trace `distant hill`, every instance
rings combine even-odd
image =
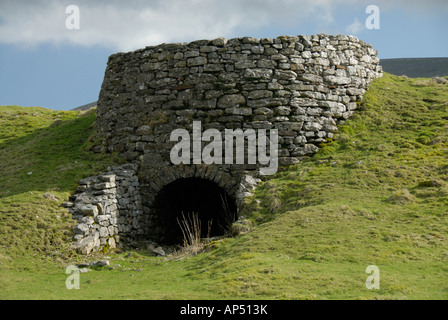
[[[97,102],[96,101],[85,105],[80,106],[73,109],[71,110],[78,110],[83,111],[91,109],[93,107],[97,106]]]
[[[444,76],[448,76],[448,58],[400,58],[398,59],[381,59],[380,63],[382,66],[384,71],[398,76],[405,75],[412,78],[419,77],[427,77]]]

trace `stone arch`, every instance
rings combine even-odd
[[[177,166],[167,166],[162,168],[152,169],[149,170],[140,177],[141,187],[146,186],[147,194],[152,196],[148,196],[148,202],[144,203],[150,208],[155,196],[162,188],[178,179],[185,178],[195,178],[206,179],[215,182],[218,186],[222,188],[232,197],[238,198],[239,189],[243,174],[235,174],[230,171],[228,172],[224,171],[225,167],[213,165],[200,165],[188,166],[181,165]],[[143,172],[144,168],[139,171]]]
[[[179,212],[175,215],[169,216],[168,219],[164,219],[166,209],[165,205],[160,203],[160,194],[164,192],[171,185],[179,183],[185,187],[188,181],[192,183],[191,189],[200,188],[204,184],[209,186],[214,192],[220,191],[225,194],[226,204],[230,206],[235,220],[243,206],[244,196],[251,190],[258,181],[257,179],[248,179],[244,172],[234,172],[225,166],[207,165],[206,164],[190,166],[186,165],[172,166],[168,166],[161,168],[150,168],[145,172],[145,168],[140,168],[140,191],[143,210],[145,214],[144,223],[144,238],[152,241],[171,244],[175,243],[179,241],[180,231],[175,217],[179,217]],[[216,231],[216,226],[218,222],[215,216],[215,223],[212,231],[212,235],[223,235],[226,231],[229,223],[218,217],[219,223],[223,226]],[[215,210],[220,210],[222,205],[221,199],[212,192],[209,196],[215,203],[205,201],[207,207],[214,207]],[[169,227],[176,229],[174,233],[169,231]],[[208,200],[207,197],[199,197],[196,199],[204,199]],[[202,225],[206,225],[205,218]],[[220,212],[221,215],[226,212]],[[167,198],[171,198],[170,194]]]
[[[223,235],[229,231],[233,222],[237,219],[237,209],[236,198],[230,196],[226,190],[213,181],[205,178],[189,177],[174,180],[163,187],[156,195],[152,207],[152,218],[157,227],[152,235],[162,244],[181,244],[183,240],[183,234],[179,224],[185,219],[189,220],[193,218],[193,215],[197,215],[200,225],[201,233],[201,237],[211,236],[210,237]]]

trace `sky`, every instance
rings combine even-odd
[[[0,0],[0,105],[38,106],[58,110],[67,110],[96,101],[99,94],[108,58],[113,53],[131,51],[149,46],[172,42],[188,42],[201,39],[229,38],[248,36],[259,38],[274,37],[282,35],[309,35],[321,33],[332,35],[343,34],[354,35],[373,46],[379,53],[380,58],[448,57],[448,0],[379,0],[375,1],[355,0],[148,0],[96,0]],[[370,5],[376,6],[377,11],[367,10]]]

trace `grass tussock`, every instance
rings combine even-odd
[[[393,195],[387,200],[394,204],[407,204],[415,201],[415,197],[406,189],[402,189],[394,192]]]
[[[202,238],[202,230],[201,221],[199,217],[198,213],[187,213],[186,217],[182,211],[182,219],[177,219],[178,224],[182,231],[183,237],[183,245],[177,253],[177,255],[184,256],[196,255],[204,250],[204,248],[209,241],[212,221],[207,221],[207,230],[208,230],[206,238]]]

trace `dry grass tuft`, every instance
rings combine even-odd
[[[208,231],[207,236],[204,241],[201,237],[201,222],[199,219],[198,213],[187,214],[187,218],[182,211],[182,220],[176,219],[182,231],[184,240],[183,246],[177,253],[181,255],[196,255],[203,251],[204,247],[209,241],[212,221],[208,221]]]

